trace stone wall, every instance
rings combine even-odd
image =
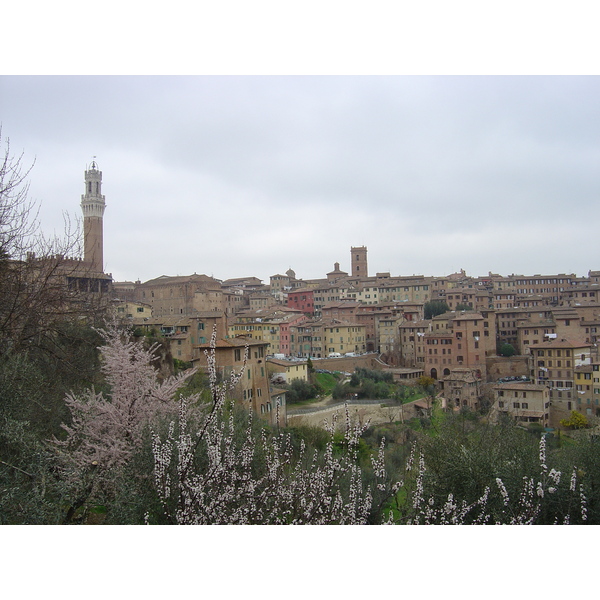
[[[486,357],[487,376],[487,381],[496,381],[501,378],[509,377],[530,376],[530,355],[522,355],[520,356],[505,357],[497,356],[490,356]]]
[[[352,372],[358,367],[376,370],[384,369],[388,366],[384,363],[380,361],[377,354],[373,353],[354,357],[331,358],[319,359],[311,358],[314,369],[322,369],[331,371]]]

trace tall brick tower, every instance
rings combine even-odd
[[[359,247],[351,247],[351,272],[353,277],[368,277],[367,248],[368,247],[364,246]]]
[[[84,262],[89,265],[91,270],[94,272],[102,273],[104,268],[103,259],[103,216],[105,208],[105,197],[101,194],[102,172],[98,170],[96,162],[94,160],[85,172],[85,193],[82,197],[81,202],[81,207],[83,212],[84,224]]]

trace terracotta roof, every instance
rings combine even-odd
[[[530,391],[543,391],[547,386],[532,383],[524,382],[509,382],[505,383],[501,383],[493,384],[493,389],[507,390]]]
[[[297,365],[306,365],[308,361],[296,361],[281,359],[277,359],[269,358],[268,357],[267,362],[275,364],[281,366],[289,367]]]
[[[268,342],[263,341],[245,337],[240,337],[236,338],[220,339],[216,341],[216,348],[242,348],[246,346],[257,346],[259,345],[268,346]],[[203,349],[210,348],[210,343],[203,344],[197,345],[195,347]]]
[[[567,339],[563,338],[545,342],[543,342],[530,347],[531,350],[543,349],[564,348],[572,348],[591,347],[591,343],[586,342],[583,340],[571,339]]]

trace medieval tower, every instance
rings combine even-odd
[[[103,216],[105,208],[105,199],[101,192],[102,176],[102,172],[97,169],[97,164],[93,160],[89,169],[85,171],[85,194],[82,195],[81,204],[84,222],[84,262],[89,265],[92,272],[102,273],[104,268],[103,255]]]
[[[351,271],[352,277],[368,277],[367,250],[367,246],[363,246],[359,247],[351,247]]]

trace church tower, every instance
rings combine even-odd
[[[364,246],[359,247],[351,247],[351,266],[352,270],[351,272],[353,277],[368,277],[367,248],[368,247]]]
[[[103,273],[104,264],[103,261],[103,216],[105,208],[105,199],[101,192],[102,176],[102,172],[98,170],[96,162],[94,160],[85,172],[85,194],[82,195],[81,202],[84,224],[84,262],[91,267],[92,272]]]

